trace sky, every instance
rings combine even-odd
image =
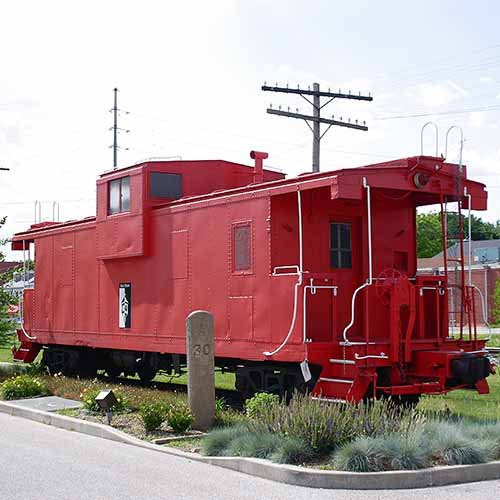
[[[321,141],[321,171],[352,167],[420,154],[420,127],[429,120],[439,126],[439,154],[443,153],[446,132],[451,125],[461,126],[465,136],[463,159],[470,177],[486,184],[489,192],[489,211],[475,214],[490,222],[500,218],[500,33],[500,2],[481,0],[429,1],[310,0],[116,1],[32,1],[0,2],[0,166],[11,170],[0,172],[0,215],[8,216],[0,238],[7,238],[35,222],[35,201],[41,201],[41,220],[52,220],[58,203],[61,221],[95,215],[95,181],[99,174],[112,168],[112,125],[113,87],[119,88],[119,126],[125,130],[119,136],[118,166],[127,166],[146,158],[223,159],[250,164],[249,151],[255,149],[270,153],[266,164],[293,176],[311,170],[312,134],[303,121],[265,114],[268,105],[310,114],[310,106],[299,96],[261,92],[263,83],[305,88],[316,82],[325,90],[372,94],[373,102],[335,100],[323,108],[323,115],[367,122],[368,132],[332,127]],[[447,160],[458,163],[459,137],[455,129],[450,135]],[[432,155],[435,149],[433,132],[426,129],[424,152]],[[8,258],[21,258],[4,246]]]

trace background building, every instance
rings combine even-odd
[[[476,314],[478,324],[491,323],[495,320],[493,311],[495,307],[494,296],[495,286],[500,277],[500,240],[471,241],[471,253],[469,254],[469,241],[464,242],[464,258],[466,274],[466,283],[468,283],[470,267],[471,281],[478,289],[476,296]],[[433,257],[418,259],[418,273],[423,274],[444,274],[443,251]],[[460,308],[460,294],[458,288],[451,288],[449,298],[450,322],[451,326],[459,325],[459,317],[457,313]],[[448,271],[451,285],[460,283],[460,274],[458,263],[452,260],[448,264]],[[457,242],[447,249],[447,258],[455,259],[460,257],[460,249]],[[469,264],[469,255],[473,258]],[[483,303],[485,312],[483,316]],[[483,297],[482,303],[481,293]]]

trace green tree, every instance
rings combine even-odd
[[[436,212],[432,212],[424,214],[417,214],[417,254],[419,258],[431,257],[442,251],[442,234],[440,213]],[[473,214],[471,217],[471,235],[473,241],[496,239],[500,239],[500,219],[494,223],[486,222]],[[453,238],[457,238],[459,234],[459,221],[457,213],[449,213],[447,219],[448,235]],[[463,216],[463,228],[465,239],[468,235],[468,217]],[[453,244],[452,240],[449,244]]]
[[[500,326],[500,279],[497,279],[493,297],[494,302],[493,311],[492,310],[493,316],[493,320],[494,326]]]
[[[435,213],[431,213],[427,214],[417,214],[417,254],[419,258],[425,258],[432,257],[442,251],[441,223],[439,214]]]
[[[12,334],[14,330],[14,325],[11,319],[7,314],[7,307],[11,299],[8,294],[4,292],[4,291],[0,284],[0,345],[4,345]],[[6,221],[6,217],[2,217],[4,218],[0,218],[0,230]],[[5,256],[0,250],[0,262],[5,261]],[[0,246],[6,244],[7,240],[0,239]]]

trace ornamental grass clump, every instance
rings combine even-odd
[[[373,437],[395,433],[407,434],[422,426],[425,418],[422,413],[414,409],[400,408],[386,401],[378,401],[371,404],[334,404],[314,399],[308,395],[295,394],[289,404],[279,403],[263,406],[249,424],[256,432],[266,431],[297,439],[301,442],[307,444],[311,451],[319,457],[328,455],[337,448],[361,436],[369,436]]]
[[[481,446],[485,448],[490,457],[491,460],[500,460],[500,422],[484,422],[482,423],[472,423],[463,427],[464,432],[467,437],[477,443],[482,443]]]
[[[336,469],[353,472],[374,472],[388,470],[415,470],[425,468],[430,465],[429,452],[424,442],[422,433],[418,431],[405,434],[391,434],[372,437],[366,436],[358,438],[340,447],[333,455],[332,462]]]
[[[307,463],[316,457],[306,443],[297,439],[271,433],[262,429],[258,432],[254,429],[250,430],[248,425],[241,424],[233,427],[215,429],[204,438],[202,444],[202,454],[210,456],[235,456],[268,459],[278,463],[297,464]]]
[[[282,438],[278,435],[265,432],[258,434],[247,430],[242,432],[237,436],[233,438],[227,447],[226,452],[226,456],[235,456],[261,458],[263,459],[268,458],[280,448]]]
[[[429,449],[430,456],[433,462],[438,465],[458,465],[475,464],[487,462],[490,458],[491,454],[491,447],[484,441],[475,441],[466,434],[462,425],[458,424],[453,425],[444,422],[440,422],[428,426],[425,433]]]
[[[243,433],[248,432],[248,428],[244,425],[238,425],[233,427],[221,428],[214,430],[204,437],[202,444],[202,454],[209,456],[223,456],[232,441],[237,438]]]
[[[296,438],[280,436],[280,441],[279,446],[270,457],[273,462],[287,464],[293,464],[295,465],[308,463],[315,459],[315,454],[306,443]]]
[[[332,460],[334,467],[338,470],[353,472],[377,472],[382,470],[382,463],[380,459],[381,447],[382,438],[361,437],[351,442],[347,443],[338,449],[335,453]]]
[[[12,400],[33,397],[43,395],[49,393],[45,383],[37,377],[29,375],[20,375],[6,380],[0,385],[0,394],[3,400]]]

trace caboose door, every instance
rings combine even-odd
[[[361,217],[331,217],[329,225],[330,244],[329,248],[330,256],[329,262],[330,270],[334,277],[334,283],[338,287],[334,310],[334,320],[333,324],[334,340],[338,341],[342,340],[343,332],[351,319],[351,302],[354,291],[362,282],[362,258]],[[361,319],[362,315],[357,311],[361,311],[362,301],[357,301],[355,321],[350,334],[361,333]]]
[[[359,286],[361,253],[361,217],[332,216],[322,221],[321,227],[314,226],[315,241],[311,251],[311,260],[305,264],[311,270],[309,275],[305,275],[304,308],[306,316],[306,336],[311,342],[326,341],[337,341],[341,339],[343,330],[350,320],[351,299],[355,288]],[[354,327],[358,326],[356,322]]]

